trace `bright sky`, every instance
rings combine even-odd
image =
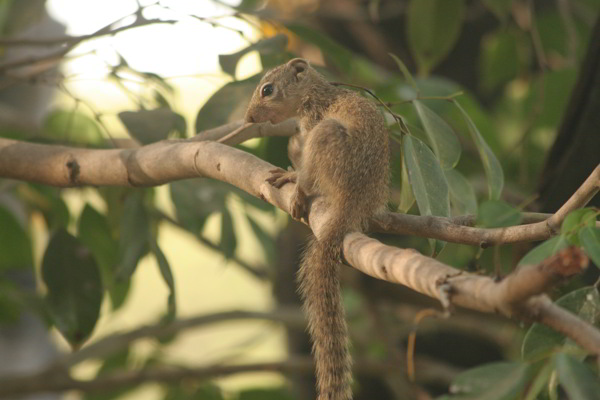
[[[109,36],[84,42],[73,51],[71,55],[84,55],[72,59],[63,66],[69,90],[87,101],[104,114],[116,114],[125,108],[134,109],[135,105],[114,83],[103,80],[110,67],[118,63],[118,54],[122,55],[131,67],[142,71],[156,73],[168,79],[176,88],[175,109],[185,115],[191,126],[199,108],[209,95],[230,79],[221,72],[218,63],[218,55],[232,53],[248,45],[247,41],[234,31],[223,28],[216,28],[188,15],[192,14],[206,18],[218,17],[218,23],[244,32],[247,37],[256,40],[257,34],[249,25],[236,18],[222,17],[232,14],[230,9],[207,0],[161,0],[159,4],[146,8],[143,15],[147,18],[174,19],[181,20],[174,25],[168,24],[158,24],[128,30],[113,37]],[[97,1],[65,0],[48,0],[47,9],[54,18],[66,25],[68,34],[73,35],[89,34],[137,10],[136,0],[107,0]],[[256,55],[247,55],[238,66],[238,79],[254,74],[260,70]],[[116,118],[109,118],[109,125],[118,132],[123,129]],[[142,91],[143,87],[131,82],[127,83],[128,89]],[[61,98],[61,104],[68,107],[69,99]],[[141,4],[153,4],[157,1],[140,0]]]

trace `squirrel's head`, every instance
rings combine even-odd
[[[245,122],[262,122],[269,121],[272,123],[278,123],[290,118],[296,116],[303,97],[306,86],[306,79],[310,79],[311,72],[317,73],[309,65],[306,60],[299,58],[295,58],[284,64],[269,71],[263,76],[252,97],[245,115]]]

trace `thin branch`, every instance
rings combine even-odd
[[[70,354],[57,361],[56,365],[64,367],[70,367],[85,360],[102,357],[114,353],[127,347],[134,341],[144,338],[154,338],[159,339],[172,336],[184,330],[205,325],[226,322],[232,322],[244,320],[259,320],[280,322],[303,329],[305,325],[304,318],[299,309],[282,308],[269,312],[246,311],[237,310],[197,316],[184,319],[179,319],[169,323],[159,323],[140,327],[130,331],[110,335],[82,348],[78,351]]]
[[[203,132],[190,139],[190,141],[198,141],[211,140],[232,146],[242,143],[250,139],[256,138],[280,136],[281,137],[288,137],[297,133],[299,128],[295,119],[290,119],[274,125],[269,122],[257,124],[255,123],[245,123],[241,120],[230,123],[226,125]],[[231,127],[236,129],[230,130],[223,129],[226,127]]]
[[[531,212],[520,212],[521,224],[529,224],[544,221],[554,214],[549,213]],[[476,215],[469,214],[467,215],[462,215],[449,218],[450,221],[454,224],[468,226],[475,226],[476,222]]]
[[[91,38],[109,35],[114,35],[120,32],[130,29],[153,24],[175,24],[177,20],[146,19],[141,13],[135,13],[122,18],[105,26],[91,34],[74,37],[62,42],[58,42],[57,44],[63,43],[64,45],[58,51],[40,56],[30,56],[6,62],[0,65],[0,74],[4,74],[9,70],[42,62],[56,61],[60,60],[63,56],[69,52],[78,44],[83,41]],[[133,15],[137,16],[136,21],[129,25],[113,29],[112,28],[115,24]]]
[[[0,379],[0,398],[47,392],[60,392],[68,390],[76,390],[88,393],[93,393],[113,391],[123,388],[130,388],[143,383],[151,382],[171,384],[187,381],[197,381],[248,372],[273,372],[285,374],[302,373],[310,374],[314,369],[312,359],[308,357],[295,357],[284,361],[255,363],[236,365],[215,365],[193,368],[156,366],[141,370],[123,370],[99,376],[91,380],[73,379],[65,370],[61,371],[54,370],[29,376],[14,377]],[[357,360],[353,366],[356,373],[371,376],[380,376],[394,373],[398,366],[387,363],[375,362],[368,360]],[[435,364],[425,360],[424,365]],[[448,371],[442,371],[440,375],[448,374]]]
[[[132,24],[113,29],[109,29],[113,26],[124,19],[137,14],[131,14],[121,18],[117,21],[113,22],[94,32],[89,34],[77,36],[67,36],[51,38],[37,38],[33,39],[25,38],[12,38],[8,37],[0,38],[0,46],[6,47],[27,46],[55,46],[59,45],[68,46],[73,46],[87,40],[104,36],[114,35],[127,30],[148,25],[165,23],[172,24],[179,21],[173,20],[147,19],[143,17]]]
[[[314,368],[312,359],[308,357],[295,357],[279,362],[270,362],[239,365],[219,365],[191,368],[159,366],[137,371],[122,370],[88,380],[73,379],[68,372],[70,367],[82,361],[97,357],[104,357],[126,347],[136,340],[148,337],[158,338],[167,337],[190,328],[212,323],[229,322],[242,319],[258,319],[281,322],[304,329],[305,321],[302,313],[296,308],[289,310],[281,309],[270,313],[243,311],[233,311],[195,317],[166,324],[158,324],[145,326],[126,333],[114,334],[86,347],[39,371],[32,374],[0,378],[0,398],[45,392],[59,392],[69,390],[76,390],[88,393],[110,391],[126,387],[130,388],[143,383],[156,382],[171,384],[190,379],[195,381],[247,372],[277,372],[285,374],[300,373],[312,373]],[[418,377],[419,382],[443,382],[447,384],[460,372],[456,368],[435,360],[420,356],[416,361],[417,367],[425,372]],[[355,361],[353,368],[357,373],[379,377],[397,373],[398,366],[394,363],[374,361],[364,359]]]

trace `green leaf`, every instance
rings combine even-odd
[[[522,351],[522,357],[526,360],[538,360],[551,354],[555,351],[560,349],[567,344],[572,344],[571,340],[554,330],[542,324],[534,323],[527,332],[523,340]],[[556,301],[557,305],[577,315],[582,319],[600,328],[600,295],[595,287],[585,287],[569,293]]]
[[[521,212],[512,206],[501,200],[489,200],[480,204],[476,222],[478,226],[486,228],[492,228],[514,226],[520,224],[522,219]]]
[[[511,31],[502,30],[485,35],[482,41],[482,50],[480,54],[480,80],[482,88],[486,91],[490,92],[500,87],[509,81],[517,77],[520,68],[519,59],[520,59],[517,46],[516,34]]]
[[[448,186],[440,164],[429,147],[418,139],[408,135],[403,138],[403,147],[408,175],[421,215],[431,215],[448,217],[450,215],[449,208],[449,195]]]
[[[99,143],[103,140],[100,128],[97,122],[86,115],[75,110],[54,110],[47,115],[43,125],[44,130],[51,138],[67,142],[81,144],[88,144]]]
[[[411,85],[413,89],[418,93],[419,89],[412,75],[406,66],[402,61],[402,60],[395,55],[391,53],[388,54],[394,59],[394,60],[398,66],[404,77],[407,82]]]
[[[80,216],[78,226],[78,237],[92,252],[100,268],[108,273],[113,272],[118,260],[118,243],[112,234],[106,217],[100,213],[90,205],[86,204]]]
[[[547,258],[555,254],[559,251],[569,246],[569,244],[564,236],[560,235],[547,240],[531,250],[519,261],[518,266],[525,265],[533,265],[538,264]]]
[[[527,390],[527,396],[522,400],[536,400],[545,387],[547,387],[550,379],[555,369],[553,362],[546,362],[541,369],[540,369]]]
[[[407,37],[410,48],[419,66],[419,71],[425,75],[450,52],[457,40],[462,26],[465,6],[463,0],[410,0],[407,12]]]
[[[452,100],[461,112],[466,123],[470,134],[477,148],[484,167],[488,182],[489,198],[493,200],[499,199],[504,183],[504,174],[501,166],[497,159],[483,138],[481,134],[469,116],[456,100]]]
[[[233,54],[219,55],[219,63],[223,71],[233,77],[235,77],[235,73],[238,62],[244,55],[252,51],[257,51],[261,54],[270,54],[283,52],[288,42],[286,34],[278,34],[277,35],[261,40]]]
[[[503,21],[508,17],[510,13],[513,0],[483,0],[483,5],[487,8],[493,13],[502,21]]]
[[[186,123],[184,118],[167,107],[162,107],[150,110],[124,111],[119,113],[118,116],[127,129],[131,136],[143,144],[147,144],[166,139],[171,132],[177,131],[181,137],[185,137],[186,131]]]
[[[260,0],[243,0],[236,6],[233,7],[236,9],[245,12],[255,12],[259,8],[262,3]]]
[[[143,191],[136,191],[127,197],[124,203],[120,229],[119,242],[119,264],[117,268],[116,275],[116,280],[128,280],[134,272],[140,259],[149,251],[149,247],[150,227],[149,220],[143,201]]]
[[[571,93],[579,72],[576,68],[564,68],[557,70],[549,70],[535,78],[528,92],[528,95],[524,101],[524,109],[525,115],[532,115],[536,116],[533,128],[539,128],[543,127],[554,129],[559,124],[563,117],[569,98],[567,94]],[[559,25],[554,24],[550,29],[557,31]],[[539,19],[536,19],[536,24],[539,29]],[[545,93],[541,97],[539,93]],[[544,46],[545,51],[549,50]]]
[[[107,218],[87,203],[79,219],[78,230],[78,237],[92,252],[100,269],[102,277],[103,285],[109,293],[113,310],[119,308],[123,303],[128,292],[129,286],[129,281],[117,282],[115,276],[119,258],[119,245],[117,240],[113,236]]]
[[[428,138],[431,146],[443,169],[451,169],[455,167],[459,160],[461,153],[461,147],[459,142],[451,127],[438,115],[420,101],[414,100],[413,102]]]
[[[595,226],[597,211],[591,208],[581,208],[573,211],[567,215],[561,226],[561,234],[564,235],[571,244],[579,246],[580,245],[578,233],[584,226],[591,227]]]
[[[224,207],[221,214],[221,236],[219,245],[224,254],[227,259],[231,258],[234,254],[237,246],[237,241],[233,225],[233,220],[230,212]]]
[[[195,125],[195,132],[199,132],[217,126],[223,125],[238,118],[242,118],[245,112],[248,103],[260,79],[260,74],[247,79],[228,83],[214,93],[200,109],[197,115]]]
[[[176,215],[179,222],[185,229],[196,235],[199,234],[206,220],[211,214],[222,211],[226,206],[226,199],[230,192],[231,186],[223,183],[206,179],[189,179],[170,183],[170,190],[171,198],[175,206]]]
[[[5,32],[6,30],[6,26],[11,24],[11,21],[13,14],[11,11],[13,4],[14,0],[5,0],[0,3],[0,31]]]
[[[55,324],[58,329],[74,349],[78,348],[89,336],[93,330],[98,318],[103,295],[103,291],[100,274],[95,261],[89,249],[62,228],[56,232],[50,240],[42,261],[42,278],[48,291],[45,299]]]
[[[401,181],[398,211],[404,213],[408,212],[408,211],[413,205],[415,201],[415,197],[412,190],[408,175],[408,171],[403,158],[401,164]]]
[[[176,295],[174,278],[169,264],[167,259],[155,240],[150,240],[150,246],[151,250],[155,257],[161,274],[163,278],[169,289],[170,293],[168,297],[167,305],[168,309],[167,315],[167,319],[170,320],[174,319],[176,315]]]
[[[0,205],[0,271],[9,269],[32,268],[33,264],[32,246],[30,238],[27,232],[14,215],[8,210]]]
[[[467,178],[455,169],[453,169],[444,171],[448,184],[451,204],[453,205],[458,215],[477,215],[477,201],[475,192],[471,184]]]
[[[17,286],[14,282],[0,279],[0,326],[3,326],[18,322],[23,308],[23,302],[21,298],[22,289]]]
[[[450,215],[448,186],[442,169],[438,161],[432,151],[422,142],[418,139],[407,135],[403,139],[403,149],[408,175],[419,210],[421,215],[431,215],[449,217]],[[432,239],[429,240],[434,254],[438,254],[443,246],[443,242]]]
[[[496,362],[471,369],[460,374],[454,379],[450,389],[452,393],[461,396],[456,396],[457,399],[468,400],[482,399],[489,400],[513,400],[519,398],[525,388],[531,371],[529,365],[523,363],[513,362]]]
[[[49,230],[53,230],[66,227],[69,223],[70,217],[69,211],[65,203],[60,194],[60,189],[37,184],[30,183],[23,189],[26,200],[32,205],[35,210],[39,210],[43,215]]]
[[[600,228],[586,226],[579,231],[579,240],[585,252],[593,263],[600,269]]]
[[[561,353],[556,355],[556,362],[558,377],[560,384],[565,391],[570,400],[597,400],[600,395],[600,379],[597,374],[593,372],[590,368],[569,354]]]

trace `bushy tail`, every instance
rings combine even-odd
[[[340,251],[345,232],[342,226],[330,223],[320,241],[312,238],[302,261],[298,275],[300,293],[303,299],[304,309],[308,319],[309,332],[313,342],[313,353],[315,358],[318,396],[318,400],[352,400],[351,381],[351,359],[348,346],[349,342],[345,317],[340,291],[339,274],[341,260]]]

